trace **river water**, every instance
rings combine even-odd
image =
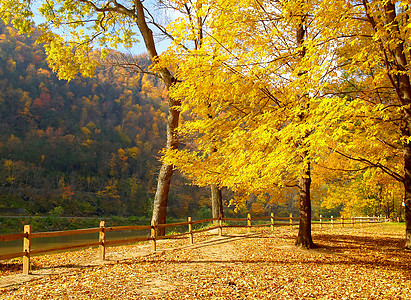
[[[68,245],[82,244],[96,242],[99,240],[99,233],[91,233],[87,234],[56,237],[36,238],[31,240],[31,250],[40,249],[44,249]],[[146,237],[150,236],[150,230],[141,230],[137,231],[122,231],[106,232],[106,240],[114,240],[121,239],[142,237]],[[8,254],[17,252],[21,252],[23,248],[23,239],[11,241],[0,242],[0,255]]]

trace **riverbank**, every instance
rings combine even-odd
[[[376,224],[357,228],[331,228],[314,230],[313,239],[321,248],[307,251],[292,246],[298,230],[280,228],[273,234],[265,230],[255,231],[249,236],[245,231],[231,230],[222,238],[205,234],[198,235],[194,246],[186,247],[187,239],[161,242],[158,253],[151,253],[147,243],[109,248],[107,254],[108,261],[101,265],[97,258],[97,249],[88,249],[74,252],[46,255],[32,258],[34,269],[29,282],[19,283],[0,289],[1,299],[176,299],[347,299],[411,299],[411,252],[402,250],[405,230],[402,225],[384,224]],[[11,278],[19,276],[19,265],[15,261],[0,265],[0,276]]]

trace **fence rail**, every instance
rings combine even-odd
[[[31,225],[25,225],[23,233],[0,235],[0,241],[3,242],[23,239],[23,251],[0,255],[0,260],[6,260],[21,257],[23,258],[23,274],[29,274],[30,270],[30,256],[35,255],[58,251],[97,246],[99,247],[99,258],[104,261],[106,253],[106,246],[132,243],[144,241],[151,241],[153,252],[157,249],[156,241],[164,239],[170,239],[189,235],[189,244],[194,244],[194,234],[218,229],[218,233],[221,237],[223,228],[237,228],[235,227],[247,228],[250,234],[251,228],[264,227],[270,227],[272,232],[276,226],[289,226],[290,230],[300,222],[293,222],[300,219],[294,217],[291,213],[289,217],[274,217],[274,215],[252,218],[249,213],[246,218],[213,218],[193,221],[189,216],[187,222],[182,222],[156,225],[153,221],[151,225],[106,227],[106,221],[100,221],[100,227],[74,230],[46,232],[31,232]],[[31,240],[35,238],[56,237],[74,235],[87,234],[89,233],[99,233],[98,241],[89,243],[61,246],[43,249],[31,250]],[[311,224],[319,224],[321,228],[327,225],[353,225],[358,224],[382,222],[382,218],[378,217],[369,217],[339,218],[324,218],[320,216],[319,220],[313,219]],[[148,230],[149,228],[152,235],[146,237],[142,237],[112,240],[106,241],[106,233],[114,231],[139,230]],[[175,227],[188,226],[188,231],[164,236],[157,236],[157,229]],[[193,230],[193,225],[208,223],[214,222],[214,226]],[[261,221],[269,219],[269,223],[252,224],[252,221]],[[238,222],[246,222],[246,224],[227,224],[231,221]]]

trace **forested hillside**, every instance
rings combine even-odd
[[[35,44],[36,34],[30,37],[20,35],[13,29],[0,24],[0,213],[54,214],[76,216],[105,215],[128,215],[149,216],[156,185],[156,173],[159,167],[158,153],[164,145],[167,104],[164,100],[165,93],[160,81],[147,75],[127,73],[121,68],[106,64],[100,67],[93,78],[76,77],[72,81],[59,80],[48,67],[42,45]],[[177,211],[185,214],[198,210],[201,198],[206,201],[201,191],[187,186],[182,178],[177,176],[174,180],[175,187],[170,196],[170,216],[177,216]],[[136,58],[141,65],[149,65],[149,60],[144,55]]]

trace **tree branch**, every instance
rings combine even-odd
[[[403,182],[405,178],[399,174],[391,170],[387,167],[378,162],[376,163],[373,162],[367,159],[359,157],[353,157],[350,155],[345,154],[335,149],[329,148],[329,149],[342,156],[348,159],[360,162],[366,164],[370,167],[378,168],[379,169],[396,180],[400,182]]]

